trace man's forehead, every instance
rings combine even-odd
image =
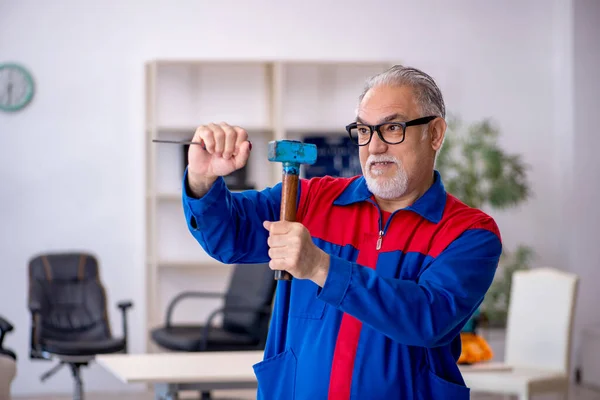
[[[415,106],[412,90],[406,87],[376,87],[371,89],[366,93],[357,110],[357,121],[367,123],[377,123],[389,118],[392,115],[396,115],[398,120],[407,121],[409,115],[413,114]]]
[[[386,113],[371,114],[369,113],[362,113],[359,111],[356,118],[356,122],[360,123],[369,124],[377,124],[387,122],[404,122],[409,120],[408,116],[401,112],[392,111],[386,114]]]

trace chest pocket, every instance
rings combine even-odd
[[[323,318],[326,305],[324,301],[318,299],[317,296],[318,285],[309,280],[294,279],[292,283],[292,287],[290,299],[290,307],[289,316],[294,318],[309,319],[314,319],[319,320]]]
[[[414,252],[403,253],[399,251],[381,253],[379,256],[376,269],[379,275],[388,278],[408,280],[417,282],[422,271],[428,263],[427,256],[420,253]]]

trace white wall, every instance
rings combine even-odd
[[[467,1],[370,1],[302,1],[286,2],[261,0],[252,2],[220,1],[149,1],[142,3],[112,1],[94,2],[68,1],[0,0],[0,61],[14,60],[25,64],[34,72],[38,87],[34,103],[21,114],[0,115],[1,237],[0,264],[2,268],[0,313],[16,324],[16,333],[6,340],[19,354],[19,375],[14,384],[14,394],[71,391],[71,380],[66,370],[42,385],[38,376],[50,365],[30,362],[27,358],[29,319],[26,307],[26,261],[36,251],[69,248],[93,248],[100,256],[111,305],[126,297],[136,302],[131,317],[131,352],[141,352],[145,348],[144,315],[144,267],[143,126],[144,121],[143,62],[155,58],[179,58],[396,59],[424,69],[437,78],[446,96],[448,110],[470,121],[493,116],[503,130],[502,141],[509,150],[521,152],[532,167],[531,178],[536,198],[519,210],[496,215],[507,247],[523,242],[534,246],[542,263],[566,267],[571,260],[578,264],[596,261],[581,254],[570,257],[564,246],[567,236],[560,206],[565,204],[563,178],[589,184],[591,171],[568,177],[573,132],[569,114],[564,109],[573,87],[567,79],[572,48],[564,35],[570,35],[569,2],[540,0],[491,2]],[[124,389],[115,379],[95,366],[84,374],[88,390]],[[579,131],[574,149],[586,151],[588,131]],[[110,314],[115,327],[121,326],[114,305]],[[591,221],[581,233],[590,241]],[[599,192],[597,185],[585,206],[594,209],[591,197]]]
[[[600,210],[597,203],[600,198],[600,160],[598,153],[600,142],[598,115],[600,108],[600,24],[600,2],[593,0],[574,0],[573,5],[573,71],[574,75],[573,106],[573,152],[572,175],[568,187],[568,200],[564,212],[571,217],[570,236],[567,241],[570,269],[580,275],[580,287],[579,303],[575,323],[578,331],[589,326],[600,327],[600,313],[597,308],[600,303],[600,293],[598,286],[600,275],[600,249],[598,235],[600,224]],[[581,337],[577,337],[575,360],[579,359],[587,349],[577,346]],[[583,375],[600,377],[600,371],[584,371]],[[600,382],[595,382],[596,386],[600,386]]]

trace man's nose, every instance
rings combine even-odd
[[[378,154],[385,153],[387,150],[388,144],[382,141],[377,132],[374,132],[372,136],[371,140],[369,144],[369,153],[374,154]]]

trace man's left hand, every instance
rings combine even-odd
[[[318,285],[323,287],[329,270],[329,255],[315,245],[307,228],[298,222],[280,221],[275,222],[265,221],[262,226],[269,231],[269,236],[268,240],[269,250],[268,254],[271,259],[269,265],[272,270],[284,270],[290,273],[294,278],[301,279],[310,279]]]

